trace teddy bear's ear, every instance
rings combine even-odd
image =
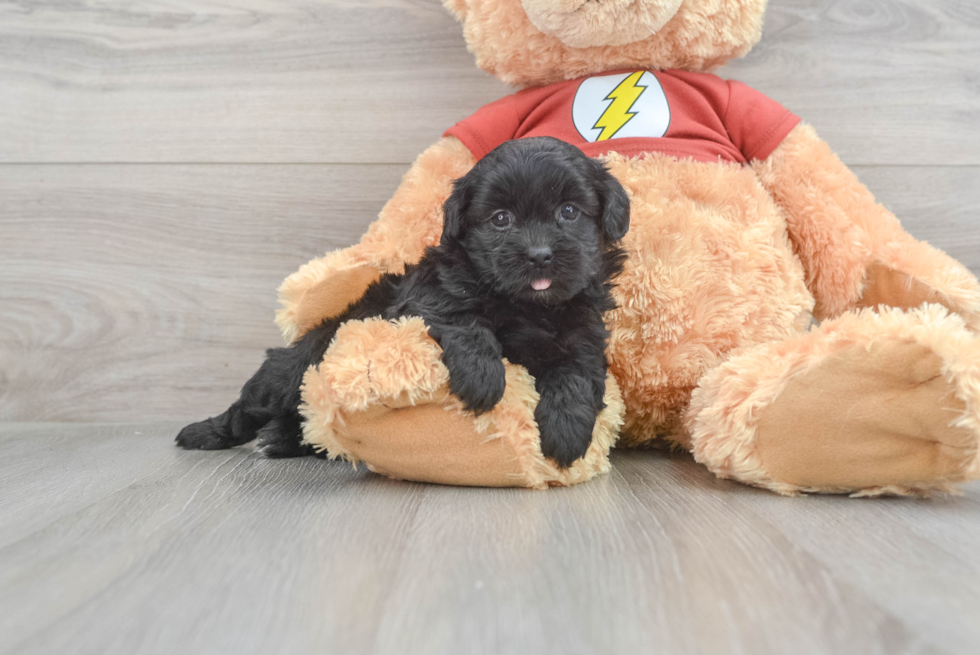
[[[469,202],[470,193],[468,181],[465,176],[454,181],[453,190],[443,205],[444,215],[443,231],[440,242],[444,245],[461,238],[465,222],[465,215]]]
[[[597,186],[602,203],[602,227],[607,237],[613,241],[618,241],[624,237],[628,230],[630,221],[630,205],[628,196],[625,190],[618,180],[610,173],[602,163],[593,160],[596,170]]]

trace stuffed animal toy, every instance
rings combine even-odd
[[[400,272],[440,238],[443,204],[454,180],[503,140],[547,134],[568,141],[605,163],[630,193],[633,220],[624,244],[630,256],[614,294],[619,307],[608,315],[611,381],[587,456],[564,470],[542,456],[533,419],[536,393],[525,370],[508,365],[506,395],[493,411],[476,418],[447,392],[447,374],[421,320],[351,322],[342,326],[322,363],[304,378],[305,438],[322,450],[392,477],[449,484],[540,487],[579,483],[609,469],[608,453],[621,429],[620,445],[637,446],[660,440],[684,448],[717,475],[782,493],[925,494],[980,476],[980,342],[973,331],[980,325],[980,286],[970,272],[947,255],[911,237],[808,125],[767,97],[738,82],[723,80],[706,72],[748,51],[759,38],[766,0],[447,0],[480,67],[522,90],[479,110],[422,153],[359,244],[313,260],[283,282],[277,321],[288,342],[342,309],[384,271]]]

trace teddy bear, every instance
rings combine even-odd
[[[448,484],[542,488],[580,483],[609,470],[609,449],[662,443],[687,450],[714,474],[781,493],[918,494],[956,491],[957,484],[980,477],[980,340],[980,286],[971,272],[946,254],[911,237],[808,125],[774,101],[741,83],[719,79],[709,71],[747,52],[759,40],[766,0],[444,0],[461,25],[478,67],[521,89],[458,123],[419,156],[359,243],[312,260],[282,283],[276,321],[288,343],[341,310],[384,272],[400,272],[440,239],[443,204],[453,185],[478,159],[505,140],[546,134],[560,138],[601,159],[628,191],[633,219],[623,243],[629,257],[614,292],[617,308],[607,315],[609,376],[605,401],[587,454],[565,469],[542,456],[533,414],[538,395],[528,371],[508,363],[505,396],[492,411],[475,417],[448,393],[446,371],[421,319],[351,321],[341,327],[321,363],[307,371],[303,384],[304,439],[319,449],[394,478]]]

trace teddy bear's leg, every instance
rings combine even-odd
[[[287,342],[291,343],[324,320],[339,314],[384,272],[401,273],[405,264],[417,262],[426,247],[438,243],[442,229],[442,206],[451,191],[453,180],[464,175],[475,163],[474,157],[459,140],[447,136],[422,153],[404,177],[400,186],[358,244],[329,253],[304,265],[284,281],[279,290],[280,308],[275,318]]]
[[[305,418],[304,433],[306,442],[333,457],[366,464],[370,470],[399,479],[474,486],[514,486],[538,488],[581,483],[609,469],[608,454],[623,420],[624,408],[615,380],[609,375],[604,400],[606,406],[596,421],[591,444],[585,456],[563,470],[542,455],[534,414],[538,399],[533,378],[522,367],[506,364],[507,385],[502,400],[489,412],[476,417],[448,392],[448,373],[441,360],[441,349],[428,335],[426,327],[420,318],[408,318],[393,322],[376,319],[344,323],[319,367],[311,367],[304,378],[302,412]]]
[[[935,304],[912,310],[891,309],[851,311],[800,336],[741,350],[700,380],[685,418],[695,458],[720,476],[790,494],[807,491],[869,495],[883,493],[926,493],[933,490],[951,491],[957,483],[980,477],[980,339],[966,327],[962,318]]]
[[[817,319],[832,318],[850,309],[882,305],[911,308],[927,302],[940,304],[962,315],[973,328],[980,327],[980,288],[975,277],[962,265],[942,252],[911,237],[889,211],[877,203],[868,190],[809,126],[800,124],[794,129],[767,159],[752,164],[762,182],[785,213],[790,238],[805,270],[807,283],[816,300],[814,314]]]

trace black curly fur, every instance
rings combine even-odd
[[[607,366],[604,351],[608,336],[602,315],[615,306],[611,293],[614,278],[622,271],[626,253],[616,245],[629,228],[629,201],[623,188],[603,166],[574,147],[547,136],[507,142],[479,161],[467,175],[457,180],[445,206],[444,230],[438,246],[427,249],[421,261],[401,275],[384,275],[339,316],[326,320],[290,347],[270,349],[262,366],[243,388],[239,399],[223,414],[183,428],[176,441],[183,448],[218,449],[240,445],[259,437],[259,449],[271,458],[315,454],[311,446],[301,443],[300,385],[307,367],[320,363],[338,327],[346,321],[381,316],[390,319],[409,315],[422,317],[443,351],[442,358],[450,374],[450,390],[477,414],[491,410],[501,399],[505,386],[503,358],[526,367],[534,377],[540,400],[535,412],[543,453],[564,468],[586,453],[604,396]],[[534,290],[532,281],[550,279],[547,290]]]

